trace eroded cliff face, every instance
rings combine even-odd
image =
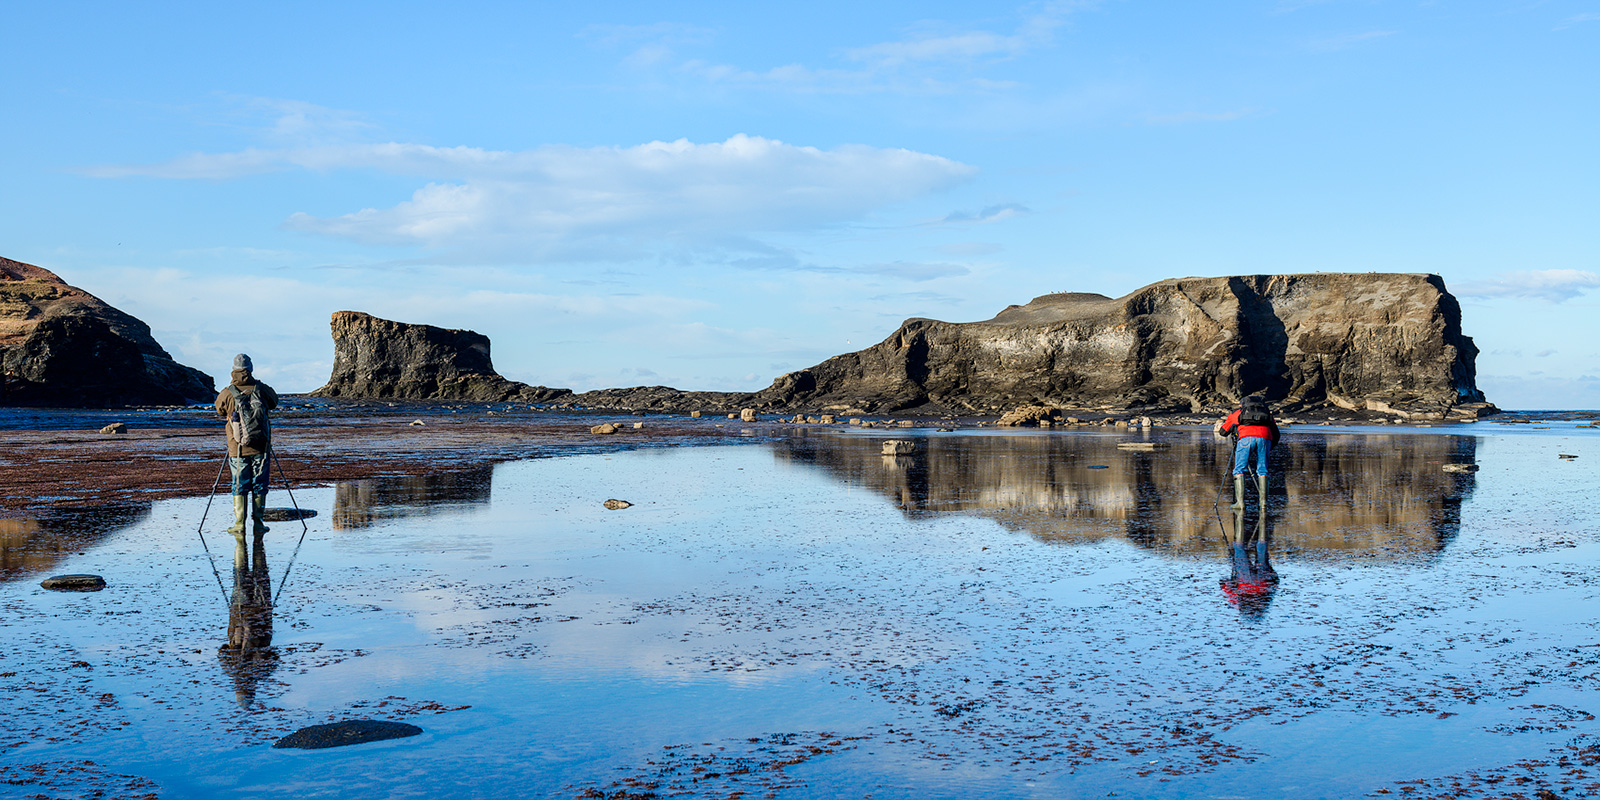
[[[1330,406],[1429,417],[1476,416],[1485,400],[1475,384],[1475,345],[1461,331],[1460,306],[1433,274],[1321,274],[1168,279],[1116,299],[1092,294],[1049,294],[983,322],[953,323],[911,318],[883,343],[783,376],[751,399],[755,404],[771,408],[805,407],[882,413],[930,405],[984,415],[1031,403],[1061,407],[1194,412],[1232,407],[1246,394],[1263,392],[1276,407],[1292,410]]]
[[[486,336],[472,331],[390,321],[355,311],[335,311],[330,322],[335,348],[334,366],[328,383],[311,394],[326,397],[414,399],[446,399],[491,402],[542,402],[572,394],[569,390],[533,386],[505,379],[494,371],[490,358],[490,342]]]
[[[177,363],[154,339],[148,325],[63,280],[48,269],[0,257],[0,358],[6,377],[2,402],[10,406],[113,407],[141,405],[177,405],[214,400],[216,393],[212,379],[200,371]]]

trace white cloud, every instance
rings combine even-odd
[[[1491,280],[1465,282],[1452,288],[1455,294],[1467,297],[1492,298],[1530,298],[1541,299],[1551,302],[1560,302],[1574,298],[1600,287],[1600,276],[1593,272],[1573,269],[1551,269],[1505,273]]]
[[[410,199],[386,208],[369,208],[332,218],[296,212],[285,224],[293,229],[381,245],[416,245],[482,254],[514,254],[524,261],[636,257],[672,246],[704,247],[749,234],[813,229],[858,220],[884,207],[969,181],[976,168],[941,157],[904,149],[849,145],[826,150],[741,134],[722,142],[656,141],[630,147],[577,148],[558,144],[517,152],[395,143],[337,145],[189,155],[161,165],[99,167],[87,172],[98,177],[231,178],[284,169],[325,171],[363,169],[429,179]]]

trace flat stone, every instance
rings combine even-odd
[[[100,429],[100,433],[105,434],[127,434],[127,427],[125,423],[117,422],[108,425]]]
[[[907,455],[915,452],[916,448],[915,442],[903,440],[885,440],[882,445],[882,455]]]
[[[286,507],[276,507],[263,509],[262,519],[266,521],[279,522],[299,520],[317,516],[317,511],[310,509]]]
[[[613,498],[604,501],[603,506],[608,509],[613,510],[618,510],[627,508],[632,505],[630,502]]]
[[[1477,464],[1463,463],[1453,463],[1443,465],[1442,469],[1447,472],[1468,473],[1477,471],[1481,468]]]
[[[376,720],[349,720],[339,722],[305,727],[274,742],[273,748],[319,749],[351,745],[419,735],[424,731],[416,726],[404,723]]]
[[[48,590],[65,591],[98,591],[106,588],[106,583],[102,576],[88,574],[70,574],[49,577],[40,582],[40,586]]]

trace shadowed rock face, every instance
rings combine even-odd
[[[1117,300],[1094,294],[1055,294],[1007,309],[986,322],[953,323],[913,318],[880,344],[781,377],[751,400],[762,407],[805,407],[882,413],[932,404],[982,415],[1034,403],[1061,407],[1199,411],[1232,407],[1246,394],[1263,392],[1274,405],[1294,409],[1331,405],[1352,410],[1393,411],[1440,417],[1461,406],[1484,402],[1475,384],[1475,345],[1461,331],[1460,306],[1437,275],[1373,274],[1285,275],[1174,279],[1151,284]]]
[[[0,257],[0,359],[7,377],[1,403],[20,406],[111,407],[142,405],[178,405],[215,399],[214,382],[205,373],[177,363],[154,339],[148,325],[69,284],[47,269]]]
[[[420,399],[453,399],[492,402],[504,401],[543,402],[572,394],[570,390],[531,386],[506,379],[496,373],[490,361],[489,338],[472,331],[390,321],[359,312],[341,310],[332,315],[331,326],[335,347],[335,361],[329,382],[311,394],[326,397]]]

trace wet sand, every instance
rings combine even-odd
[[[1265,507],[1229,514],[1224,459],[1206,431],[787,431],[740,446],[662,447],[497,463],[306,489],[301,504],[318,510],[286,583],[280,577],[301,536],[298,523],[278,523],[265,542],[277,603],[271,654],[249,661],[218,655],[229,621],[226,554],[214,579],[193,531],[204,497],[156,501],[51,563],[53,569],[105,573],[112,587],[92,595],[44,592],[26,566],[0,585],[0,778],[24,792],[175,797],[245,796],[826,797],[1546,797],[1600,792],[1600,752],[1591,699],[1600,679],[1600,633],[1591,617],[1600,569],[1600,530],[1589,511],[1597,452],[1588,429],[1476,426],[1456,431],[1292,431]],[[267,746],[296,727],[351,718],[405,720],[425,728],[419,738],[293,754]],[[1235,526],[1267,536],[1278,582],[1242,585],[1228,555]],[[912,456],[883,457],[883,438],[915,440]],[[1445,473],[1445,463],[1476,463],[1478,473]],[[636,504],[618,512],[599,506],[609,496]],[[1117,448],[1129,438],[1151,442],[1149,452]]]

